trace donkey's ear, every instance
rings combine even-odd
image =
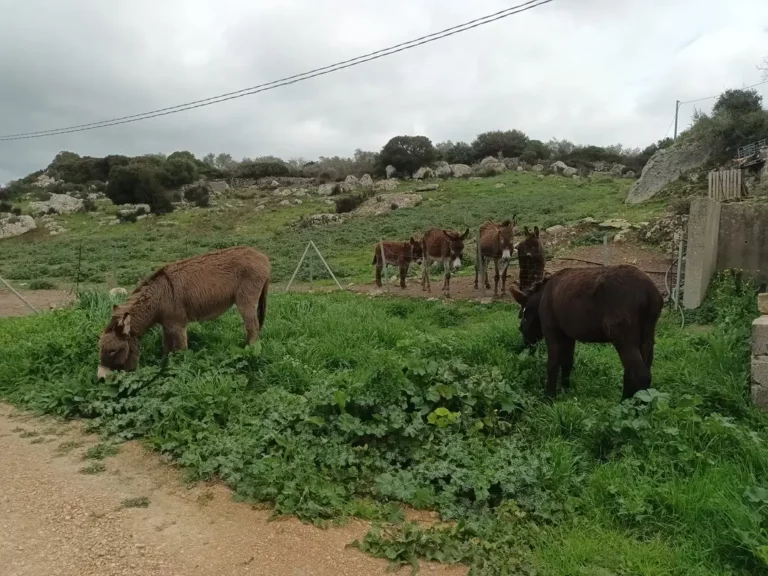
[[[530,231],[528,227],[529,226],[524,226],[523,232],[525,236],[529,236],[530,235]]]
[[[465,240],[468,236],[470,231],[468,227],[465,232],[461,237],[461,240]]]
[[[122,318],[118,320],[117,325],[117,330],[121,335],[126,337],[130,337],[131,331],[131,317],[130,313],[126,313]]]
[[[540,236],[540,231],[537,225],[536,227],[535,225],[534,230],[534,234],[536,238],[539,238]]]
[[[417,243],[413,236],[411,236],[409,242],[412,245],[416,245]]]
[[[519,290],[515,284],[510,284],[510,292],[513,297],[522,307],[526,306],[528,300],[528,296],[523,292]]]

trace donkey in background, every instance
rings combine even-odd
[[[426,290],[431,293],[431,287],[429,273],[432,260],[442,261],[444,269],[444,277],[443,292],[446,297],[450,297],[450,284],[451,270],[456,271],[460,268],[464,245],[464,241],[469,234],[469,228],[462,235],[458,231],[447,229],[433,228],[426,231],[422,239],[423,251],[422,290]]]
[[[526,291],[532,288],[536,282],[540,281],[544,278],[545,256],[538,226],[535,226],[532,233],[526,225],[523,231],[525,239],[516,246],[518,255],[519,269],[519,286],[520,290]]]
[[[502,294],[505,290],[508,266],[514,249],[514,237],[516,222],[516,215],[510,220],[505,220],[499,225],[490,220],[483,223],[480,228],[480,256],[475,266],[475,275],[474,290],[478,289],[479,264],[482,262],[484,273],[485,288],[489,288],[487,260],[493,259],[495,267],[495,273],[494,296],[498,296],[498,288],[500,276],[500,264],[502,269],[501,277],[502,281]]]
[[[374,250],[374,255],[372,263],[376,266],[376,287],[382,287],[382,273],[384,262],[381,257],[381,247],[383,243],[385,261],[389,264],[396,265],[399,267],[400,279],[400,288],[406,289],[406,279],[409,267],[411,263],[421,264],[423,256],[422,252],[423,248],[423,244],[421,240],[417,240],[412,236],[408,242],[389,241],[385,241],[381,244],[377,243]]]

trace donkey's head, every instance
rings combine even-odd
[[[514,240],[516,222],[516,215],[510,220],[506,220],[502,222],[500,226],[497,226],[498,242],[502,256],[502,260],[505,264],[510,259],[515,249]]]
[[[138,367],[139,354],[137,338],[133,334],[131,324],[132,319],[129,311],[118,311],[118,306],[113,306],[113,313],[109,323],[101,335],[99,342],[99,365],[97,375],[99,379],[104,378],[114,371],[120,370],[133,371]]]
[[[469,236],[469,228],[467,228],[465,232],[462,234],[452,230],[443,230],[443,233],[447,241],[448,249],[448,253],[453,270],[458,270],[461,265],[461,260],[463,255],[464,241]]]

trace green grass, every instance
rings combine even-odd
[[[193,480],[219,478],[234,488],[237,498],[253,503],[270,502],[278,514],[290,514],[321,525],[355,516],[375,521],[373,530],[356,546],[397,563],[415,563],[424,558],[470,564],[473,574],[536,574],[563,576],[584,574],[740,576],[768,574],[768,419],[751,406],[748,393],[750,320],[756,313],[754,293],[729,275],[718,280],[701,318],[713,322],[709,330],[680,330],[677,314],[664,315],[658,329],[653,390],[619,405],[622,369],[611,346],[577,345],[573,391],[552,404],[544,402],[546,351],[522,352],[515,305],[363,298],[342,292],[323,296],[274,294],[260,343],[244,349],[241,319],[232,311],[216,321],[189,327],[189,350],[161,363],[159,331],[153,330],[142,341],[141,370],[103,382],[95,381],[98,335],[109,317],[110,299],[100,293],[85,293],[75,308],[0,322],[0,397],[23,407],[60,416],[92,419],[92,427],[118,440],[140,438],[181,465]],[[404,521],[403,505],[437,510],[448,525],[425,528]]]
[[[146,497],[136,497],[132,498],[126,499],[121,502],[121,506],[124,508],[146,508],[150,505],[150,500]]]
[[[84,459],[99,460],[103,460],[118,454],[119,452],[119,446],[102,442],[89,448],[84,455]]]
[[[240,244],[253,245],[263,250],[271,257],[274,282],[288,281],[308,241],[314,240],[339,278],[349,281],[368,281],[371,277],[372,246],[381,239],[404,239],[434,226],[476,229],[485,218],[504,219],[516,214],[521,225],[545,227],[557,224],[567,224],[589,216],[596,218],[621,217],[633,221],[646,221],[664,209],[660,202],[628,207],[624,202],[630,180],[577,181],[555,176],[542,178],[529,173],[508,173],[492,178],[444,181],[438,191],[424,193],[424,202],[416,208],[391,211],[378,217],[354,218],[343,224],[307,229],[297,227],[300,217],[309,214],[333,210],[313,197],[299,206],[283,207],[272,206],[261,212],[255,210],[257,199],[220,199],[220,205],[231,204],[233,208],[218,212],[208,209],[194,209],[124,225],[97,226],[104,213],[61,216],[63,226],[70,231],[65,235],[49,237],[42,230],[4,241],[0,257],[0,276],[17,282],[46,281],[62,285],[81,284],[101,285],[115,273],[120,285],[129,287],[164,263],[219,248]],[[326,280],[327,273],[317,262],[314,269],[315,279]],[[401,183],[401,191],[415,188],[411,183]],[[306,266],[297,279],[309,279]],[[504,183],[504,188],[495,188],[496,183]]]
[[[80,473],[86,475],[94,475],[102,473],[106,471],[106,465],[100,462],[94,462],[84,467],[79,470]]]

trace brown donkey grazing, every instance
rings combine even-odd
[[[423,256],[423,250],[422,241],[417,241],[412,236],[408,242],[387,241],[383,243],[385,260],[388,265],[398,265],[400,274],[400,288],[405,289],[406,285],[405,281],[410,263],[415,262],[421,265]],[[374,256],[372,264],[376,264],[376,286],[381,287],[382,285],[381,277],[383,268],[383,264],[381,256],[381,244],[377,243],[374,250]]]
[[[542,280],[544,276],[545,258],[542,242],[541,243],[539,229],[536,225],[532,233],[526,225],[523,231],[525,239],[515,247],[518,253],[519,271],[519,289],[525,291],[530,289],[537,282]]]
[[[558,376],[562,368],[562,387],[567,390],[570,386],[570,375],[573,367],[575,342],[610,343],[616,348],[624,368],[623,399],[632,397],[637,391],[650,388],[656,326],[663,307],[663,297],[649,276],[634,266],[619,265],[599,268],[569,268],[560,270],[536,284],[529,293],[520,292],[513,285],[511,292],[520,305],[521,332],[526,346],[531,347],[543,337],[546,343],[548,356],[547,383],[546,393],[551,399],[556,394]]]
[[[431,287],[429,275],[432,260],[442,261],[444,269],[444,278],[443,291],[445,296],[449,296],[450,286],[451,268],[455,271],[461,267],[461,259],[463,255],[464,241],[469,234],[469,228],[462,235],[456,230],[433,228],[427,231],[422,239],[423,251],[422,289],[431,292]]]
[[[134,371],[138,368],[140,338],[155,324],[162,324],[164,354],[187,348],[187,323],[193,321],[212,320],[220,316],[235,304],[244,322],[248,345],[256,340],[265,320],[271,266],[268,257],[254,248],[241,246],[212,252],[165,265],[139,284],[126,301],[118,306],[113,306],[111,319],[100,338],[98,378],[105,377],[114,370]]]
[[[512,220],[505,220],[499,225],[490,220],[483,223],[480,228],[480,238],[482,261],[484,273],[485,288],[490,288],[486,260],[493,259],[495,266],[495,274],[494,295],[497,296],[500,276],[500,262],[503,269],[501,276],[502,280],[502,294],[506,289],[506,282],[508,266],[514,249],[514,236],[516,219],[514,215]],[[476,261],[474,289],[478,290],[479,262]]]

